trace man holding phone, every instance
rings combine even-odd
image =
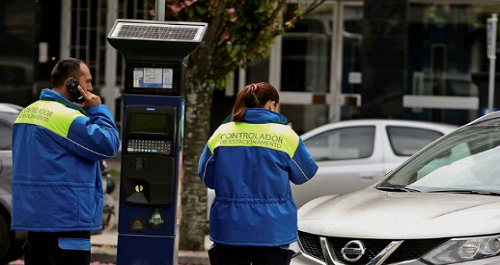
[[[99,161],[116,155],[119,148],[119,134],[113,118],[107,107],[103,105],[99,96],[93,94],[92,79],[89,68],[80,59],[70,58],[58,62],[51,74],[53,89],[42,89],[40,100],[26,107],[19,115],[14,125],[13,134],[13,175],[12,230],[29,231],[24,248],[26,265],[86,265],[90,264],[90,232],[101,229],[103,198]]]

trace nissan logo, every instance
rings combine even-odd
[[[355,240],[347,243],[341,250],[342,255],[344,259],[345,260],[349,262],[355,262],[359,260],[364,254],[366,250],[366,249],[362,242],[357,240]]]

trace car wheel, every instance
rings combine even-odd
[[[0,264],[4,264],[4,263],[9,261],[7,256],[12,243],[12,238],[10,230],[10,227],[6,221],[4,216],[0,214]]]

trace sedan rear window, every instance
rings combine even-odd
[[[424,147],[435,140],[442,136],[443,134],[437,131],[425,129],[408,127],[394,126],[387,126],[387,131],[390,143],[393,151],[396,155],[401,156],[410,156]]]
[[[305,144],[309,152],[315,161],[323,161],[338,160],[369,158],[373,152],[375,133],[375,126],[358,126],[356,127],[352,127],[336,129],[325,132],[304,141]]]

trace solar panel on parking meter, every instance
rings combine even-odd
[[[145,265],[152,264],[177,264],[178,229],[179,221],[179,176],[182,153],[185,102],[184,97],[184,74],[185,68],[184,59],[200,45],[207,27],[207,23],[134,20],[121,20],[117,20],[108,35],[108,42],[125,57],[126,67],[123,123],[122,134],[122,164],[121,171],[117,261],[118,265],[137,264]]]

